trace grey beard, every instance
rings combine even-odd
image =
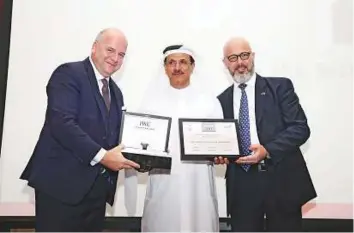
[[[250,80],[252,76],[254,73],[254,66],[252,66],[251,70],[248,72],[244,74],[238,74],[235,72],[232,76],[232,77],[235,82],[240,84],[245,83]]]
[[[248,72],[248,73],[240,75],[239,75],[235,73],[233,76],[234,81],[240,84],[242,83],[246,83],[252,76],[251,72]]]

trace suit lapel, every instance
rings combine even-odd
[[[84,60],[84,62],[88,76],[90,82],[91,88],[91,90],[95,98],[96,102],[97,105],[99,109],[104,122],[106,122],[106,116],[107,112],[106,107],[102,98],[102,96],[100,93],[96,77],[94,73],[93,68],[88,57]]]
[[[266,106],[266,101],[267,95],[271,94],[269,93],[267,93],[267,87],[265,79],[260,76],[257,74],[256,78],[255,93],[255,106],[256,122],[257,128],[259,131],[261,123],[261,122],[263,118],[263,114]]]
[[[112,79],[111,77],[110,80],[109,84],[111,95],[111,100],[112,98],[111,104],[115,103],[117,107],[118,112],[120,112],[120,110],[121,110],[123,106],[122,105],[121,100],[119,100],[120,93],[119,92],[118,88]],[[114,97],[115,98],[114,100],[116,101],[113,101],[113,99]]]
[[[225,114],[225,118],[228,119],[233,119],[235,118],[234,111],[233,101],[234,97],[234,85],[231,85],[228,89],[225,94],[226,94],[225,109],[224,107]]]

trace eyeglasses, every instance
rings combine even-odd
[[[227,57],[227,59],[231,62],[236,62],[238,59],[239,57],[241,60],[245,60],[249,59],[249,58],[251,54],[251,52],[243,52],[241,53],[237,55],[238,54],[233,54]]]

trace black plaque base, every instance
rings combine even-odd
[[[140,169],[135,169],[140,172],[147,172],[154,168],[161,169],[171,169],[172,159],[173,158],[167,157],[148,155],[144,155],[132,153],[123,152],[124,157],[137,163],[140,165]]]

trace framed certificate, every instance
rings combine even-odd
[[[168,144],[170,135],[171,123],[172,118],[168,117],[148,114],[123,111],[120,132],[119,143],[124,145],[122,152],[125,157],[140,164],[142,171],[149,170],[153,168],[161,168],[170,169],[171,165],[171,159],[168,154]]]
[[[238,158],[239,155],[238,122],[236,119],[199,119],[181,118],[179,121],[179,127],[181,150],[181,160],[209,160],[219,156],[225,157],[232,160]]]

